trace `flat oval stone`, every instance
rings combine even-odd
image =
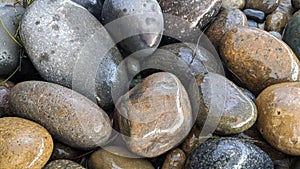
[[[248,26],[247,18],[243,12],[241,10],[237,9],[232,9],[234,10],[224,10],[219,13],[221,14],[218,14],[216,19],[214,21],[209,27],[206,32],[207,37],[208,37],[215,47],[218,49],[220,41],[226,32],[234,28]]]
[[[104,145],[110,136],[111,130],[112,130],[109,119],[106,113],[94,103],[83,96],[69,89],[59,85],[51,83],[38,81],[26,81],[28,82],[19,83],[12,89],[9,97],[9,101],[12,114],[34,120],[45,127],[56,139],[72,147],[84,149],[89,149]]]
[[[142,82],[138,84],[126,94],[120,98],[119,104],[117,106],[119,112],[118,119],[121,133],[124,135],[123,137],[129,149],[136,154],[146,157],[155,157],[160,155],[171,149],[180,143],[188,134],[192,126],[192,111],[188,95],[185,89],[177,77],[170,73],[161,72],[163,73],[156,73],[148,77]]]
[[[282,36],[279,32],[273,31],[269,31],[269,33],[280,40],[282,40]]]
[[[266,17],[265,13],[263,11],[252,9],[246,9],[243,11],[244,13],[247,17],[248,18],[260,23],[263,23],[265,21]]]
[[[234,83],[222,76],[213,73],[209,73],[204,76],[200,75],[196,77],[197,83],[199,87],[200,95],[203,98],[200,98],[202,104],[200,104],[199,112],[197,118],[197,122],[199,126],[203,126],[208,119],[206,118],[209,114],[215,116],[214,120],[217,119],[218,112],[220,112],[221,118],[219,122],[215,132],[222,135],[228,135],[233,134],[240,133],[248,129],[255,123],[257,116],[257,110],[255,105],[252,100],[245,95]],[[216,92],[218,96],[213,96]],[[224,105],[218,107],[219,104]]]
[[[183,169],[186,161],[186,156],[185,154],[181,149],[177,148],[173,150],[168,153],[165,161],[162,167],[162,169]]]
[[[245,3],[245,0],[223,0],[222,3],[222,7],[225,9],[231,10],[232,9],[243,9],[245,5],[246,1]]]
[[[221,42],[220,52],[224,62],[228,69],[236,75],[247,89],[249,89],[253,94],[257,95],[265,88],[273,84],[294,81],[299,81],[299,62],[292,50],[285,43],[266,32],[258,29],[248,27],[250,28],[240,28],[234,29],[226,33]]]
[[[300,96],[300,82],[295,82],[293,83],[284,83],[273,85],[267,88],[257,97],[256,104],[259,112],[258,117],[257,125],[260,132],[263,136],[272,146],[281,151],[287,154],[294,155],[300,155],[300,150],[299,131],[298,133],[300,122],[299,112],[300,104],[299,106]]]
[[[56,160],[54,161],[53,161],[49,163],[44,167],[42,168],[45,169],[86,169],[79,164],[75,162],[68,160]]]
[[[79,156],[83,154],[79,152],[81,151],[79,151],[74,149],[66,145],[62,144],[58,142],[55,142],[54,145],[53,151],[51,156],[51,160],[65,159],[70,160],[74,160],[79,157]]]
[[[288,21],[288,18],[285,13],[279,12],[280,11],[275,11],[269,15],[266,20],[265,26],[265,30],[268,31],[275,31],[281,33],[285,27]]]
[[[113,169],[117,168],[126,169],[154,169],[154,168],[150,162],[145,159],[135,158],[130,158],[128,157],[132,156],[130,152],[123,148],[119,147],[107,147],[104,149],[98,150],[93,153],[90,157],[88,164],[89,169]]]
[[[267,14],[268,14],[274,11],[279,5],[279,0],[246,0],[246,3],[245,8],[253,9],[257,9],[262,11]]]
[[[47,162],[51,155],[53,148],[53,141],[51,136],[46,129],[38,124],[28,120],[16,117],[5,117],[0,119],[0,154],[1,158],[0,163],[1,168],[42,168]]]
[[[300,58],[300,40],[297,35],[300,33],[300,17],[292,17],[288,22],[285,29],[283,36],[283,41],[287,43],[292,49],[296,55],[299,60]]]
[[[207,141],[203,144],[198,147],[192,154],[189,159],[187,163],[187,167],[191,169],[206,168],[220,168],[224,169],[241,168],[254,168],[273,169],[273,164],[271,160],[266,153],[259,148],[253,144],[236,138],[232,138],[228,137],[230,138],[225,138],[211,139]]]

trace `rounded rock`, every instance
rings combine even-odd
[[[259,23],[263,23],[265,21],[266,17],[265,13],[263,11],[252,9],[246,9],[243,11],[245,15],[246,15],[248,19],[251,19]]]
[[[271,13],[272,12],[279,6],[279,1],[281,0],[246,0],[246,3],[245,8],[253,9],[257,9],[262,11],[267,14]]]
[[[51,160],[65,159],[70,160],[74,160],[80,156],[81,154],[80,152],[70,147],[65,145],[58,142],[55,142],[54,145],[53,151],[51,156]]]
[[[280,40],[282,40],[282,35],[278,32],[273,31],[269,31],[269,33]]]
[[[231,10],[232,9],[243,9],[245,5],[246,1],[245,3],[245,0],[223,0],[222,3],[222,7],[225,9]]]
[[[47,162],[51,155],[53,148],[53,141],[51,136],[46,129],[38,124],[28,120],[16,117],[5,117],[0,119],[0,157],[1,155],[0,164],[1,168],[42,168]]]
[[[300,40],[298,36],[300,32],[300,17],[293,17],[288,21],[288,25],[287,23],[283,36],[283,41],[287,43],[292,49],[294,53],[295,53],[299,60],[300,58]]]
[[[279,11],[285,13],[288,18],[289,20],[295,11],[295,9],[292,5],[292,4],[291,0],[280,0],[279,6],[277,7],[276,11]]]
[[[79,164],[75,162],[68,160],[56,160],[54,161],[53,161],[49,163],[44,167],[42,168],[45,169],[86,169]]]
[[[288,21],[288,18],[285,13],[279,12],[280,11],[275,11],[269,15],[266,20],[265,26],[265,30],[268,31],[275,31],[281,33],[285,27]]]
[[[76,92],[62,86],[52,83],[37,81],[28,81],[26,82],[18,83],[11,91],[9,98],[9,102],[12,114],[30,119],[41,124],[58,140],[72,147],[84,149],[89,149],[104,145],[110,136],[112,130],[109,118],[105,112],[90,100]]]
[[[180,149],[177,148],[173,150],[168,153],[166,158],[163,164],[162,169],[183,169],[186,161],[186,156],[184,152]]]
[[[77,3],[81,5],[85,8],[91,13],[100,21],[101,19],[102,5],[103,5],[101,1],[97,0],[72,0],[72,1]]]

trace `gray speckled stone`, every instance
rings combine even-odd
[[[7,75],[13,72],[17,67],[19,62],[19,58],[21,49],[13,40],[8,34],[2,26],[1,24],[0,27],[0,76],[3,75]],[[24,12],[24,8],[20,7],[16,7],[5,5],[7,6],[0,6],[0,17],[8,30],[12,35],[14,35],[19,25],[18,21],[16,17],[21,20],[22,16]]]
[[[107,32],[97,19],[81,6],[70,0],[39,0],[32,3],[24,15],[21,32],[21,37],[24,43],[27,52],[34,65],[44,79],[48,81],[60,84],[67,87],[73,87],[73,89],[95,101],[96,94],[89,92],[89,89],[96,89],[99,103],[102,108],[106,109],[112,106],[111,87],[119,82],[118,77],[126,78],[126,75],[117,77],[117,67],[122,58],[117,48],[113,47],[114,43]],[[125,73],[122,69],[120,72]],[[97,84],[95,85],[92,80]],[[110,48],[111,50],[107,52]]]
[[[254,144],[235,138],[221,138],[217,139],[211,139],[207,141],[203,144],[196,148],[196,149],[191,155],[187,164],[187,167],[191,169],[207,168],[214,169],[220,169],[218,168],[227,169],[237,168],[248,169],[274,169],[273,164],[269,156]]]
[[[57,160],[53,161],[47,164],[43,169],[86,169],[83,167],[79,164],[75,162],[68,160]]]
[[[38,81],[28,81],[26,82],[18,83],[11,91],[9,98],[9,104],[12,115],[20,116],[37,122],[42,125],[58,140],[72,147],[84,149],[89,149],[106,144],[106,142],[110,136],[112,128],[111,127],[109,118],[105,112],[95,104],[85,97],[72,90],[56,84]]]

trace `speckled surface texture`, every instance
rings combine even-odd
[[[25,117],[33,120],[43,125],[55,138],[68,145],[76,148],[89,149],[105,144],[109,137],[112,129],[107,114],[100,108],[85,97],[69,89],[56,84],[38,81],[29,81],[25,82],[19,83],[11,90],[9,100],[12,115],[15,115]]]
[[[168,153],[165,161],[164,162],[162,169],[183,169],[186,161],[186,156],[185,154],[181,149],[177,148],[173,150]]]
[[[288,21],[288,18],[286,14],[282,12],[276,11],[275,11],[269,15],[266,20],[265,29],[267,31],[275,31],[281,33],[285,27]]]
[[[207,141],[203,144],[198,147],[192,154],[187,164],[187,168],[194,169],[204,168],[215,169],[221,169],[219,168],[226,169],[238,168],[253,169],[273,169],[273,164],[270,158],[260,149],[252,143],[246,142],[236,138],[220,138],[218,139],[211,139]]]
[[[267,14],[268,14],[274,11],[279,5],[280,0],[246,0],[246,4],[245,8],[256,9],[260,10],[266,13]]]
[[[265,88],[273,84],[292,81],[298,81],[300,76],[299,71],[299,62],[292,50],[283,42],[275,37],[264,31],[254,28],[240,28],[234,29],[226,33],[221,42],[220,49],[220,53],[225,64],[231,72],[235,74],[247,89],[248,89],[256,95],[260,93]]]
[[[85,169],[84,167],[77,163],[69,160],[57,160],[53,161],[46,165],[43,169]]]
[[[5,117],[0,119],[0,168],[6,169],[10,168],[23,169],[38,168],[42,168],[47,162],[51,155],[53,148],[53,141],[51,136],[46,129],[38,124],[28,120],[16,117]]]
[[[258,121],[257,125],[259,130],[265,139],[273,146],[279,150],[287,154],[294,155],[300,155],[300,144],[299,140],[300,132],[299,134],[300,116],[299,110],[300,108],[300,94],[300,82],[295,82],[293,83],[283,83],[274,85],[269,87],[262,92],[257,98],[256,102],[259,113],[258,117]]]
[[[222,0],[222,7],[225,9],[231,10],[232,9],[243,9],[246,3],[246,0]]]

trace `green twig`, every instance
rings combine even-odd
[[[22,48],[23,48],[23,45],[17,40],[16,39],[8,30],[4,23],[3,22],[1,18],[0,17],[0,21],[3,28],[12,40]]]
[[[4,86],[6,83],[7,82],[17,73],[20,68],[20,66],[18,66],[14,72],[6,79],[4,81],[0,82],[0,86]]]

